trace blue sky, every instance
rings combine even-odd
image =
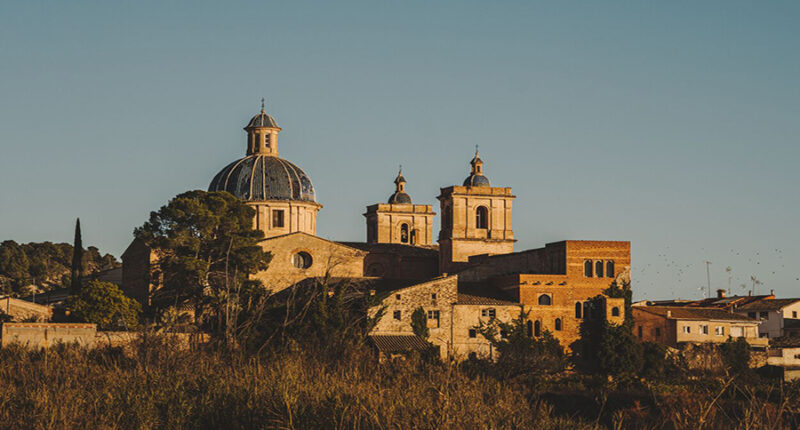
[[[74,218],[81,217],[85,242],[119,256],[149,213],[183,190],[207,187],[215,172],[245,152],[244,124],[258,109],[261,96],[282,128],[279,152],[312,176],[322,208],[317,234],[337,240],[364,240],[364,206],[388,199],[398,164],[403,164],[408,190],[415,202],[434,204],[439,188],[462,182],[477,143],[492,185],[514,187],[514,225],[518,251],[563,239],[631,240],[635,298],[701,297],[706,281],[705,260],[711,261],[712,288],[729,288],[739,293],[753,275],[781,296],[800,296],[799,162],[800,110],[800,2],[535,2],[531,1],[341,2],[27,1],[0,2],[0,238],[20,241],[71,241]]]

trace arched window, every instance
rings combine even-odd
[[[606,276],[612,278],[615,276],[614,266],[614,262],[609,260],[606,264]]]
[[[541,325],[540,321],[536,320],[534,324],[534,336],[539,337],[541,334]]]
[[[530,320],[529,319],[526,323],[526,334],[529,338],[530,337],[533,335],[533,322]]]
[[[592,277],[593,275],[593,264],[591,260],[586,260],[584,264],[585,277]]]
[[[613,307],[611,311],[612,316],[615,317],[619,317],[620,315],[620,311],[619,307]]]
[[[292,263],[296,268],[305,269],[309,268],[312,264],[313,261],[311,255],[306,252],[303,251],[293,254],[292,259]]]
[[[400,233],[400,237],[401,243],[408,243],[409,241],[409,231],[408,224],[403,223],[401,226]]]
[[[410,233],[410,243],[413,245],[417,244],[416,243],[416,230],[412,230]]]
[[[539,296],[538,300],[538,304],[540,305],[547,306],[551,305],[552,300],[550,296],[546,294],[543,294]]]
[[[603,262],[601,261],[597,261],[595,265],[595,276],[598,277],[603,277]]]
[[[575,318],[577,319],[581,319],[582,317],[582,306],[581,302],[576,302],[575,305]]]
[[[556,318],[555,321],[555,326],[554,324],[555,331],[561,331],[562,329],[562,321],[560,318]]]
[[[476,210],[476,228],[481,229],[488,229],[488,209],[484,206],[479,206]]]

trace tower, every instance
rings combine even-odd
[[[440,254],[440,271],[444,273],[457,271],[467,263],[470,256],[488,254],[504,254],[513,252],[514,240],[512,225],[512,204],[515,196],[511,194],[511,187],[492,187],[483,170],[483,162],[476,147],[475,157],[471,160],[471,173],[464,181],[462,186],[452,186],[440,189],[439,198],[442,216],[439,238]]]
[[[435,214],[431,205],[413,205],[411,198],[405,191],[406,181],[400,169],[395,180],[395,191],[389,198],[387,204],[376,204],[368,206],[365,214],[367,226],[367,243],[390,243],[417,246],[428,246],[432,244],[432,227]]]
[[[297,232],[315,235],[317,213],[322,207],[315,199],[315,191],[310,178],[305,172],[293,163],[278,156],[278,134],[281,130],[273,117],[265,113],[263,99],[260,113],[252,117],[244,129],[247,133],[247,145],[246,156],[231,163],[220,171],[213,179],[209,187],[209,191],[226,191],[243,200],[257,211],[254,220],[254,227],[263,231],[266,238]]]

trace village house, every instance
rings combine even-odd
[[[673,348],[685,343],[700,344],[709,344],[726,342],[730,338],[744,338],[753,347],[765,349],[768,345],[768,340],[758,336],[758,329],[759,321],[748,317],[717,309],[684,307],[650,306],[637,305],[632,307],[634,322],[634,335],[642,341],[657,342]]]
[[[773,298],[758,301],[741,306],[734,311],[738,314],[745,315],[750,318],[759,320],[759,336],[772,339],[785,336],[800,336],[800,298],[778,299]]]

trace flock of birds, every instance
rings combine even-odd
[[[751,254],[731,249],[725,258],[712,259],[708,268],[705,259],[699,258],[688,261],[680,261],[666,252],[657,254],[657,261],[641,264],[632,264],[632,276],[639,293],[649,299],[696,299],[708,297],[709,291],[707,274],[710,273],[711,295],[718,289],[724,289],[731,295],[746,295],[751,291],[755,294],[766,294],[773,288],[786,288],[786,263],[782,250],[777,248],[766,252],[759,251]],[[800,276],[793,276],[794,285],[800,287]],[[700,255],[708,255],[710,250],[701,247]],[[797,270],[794,266],[789,270]]]

